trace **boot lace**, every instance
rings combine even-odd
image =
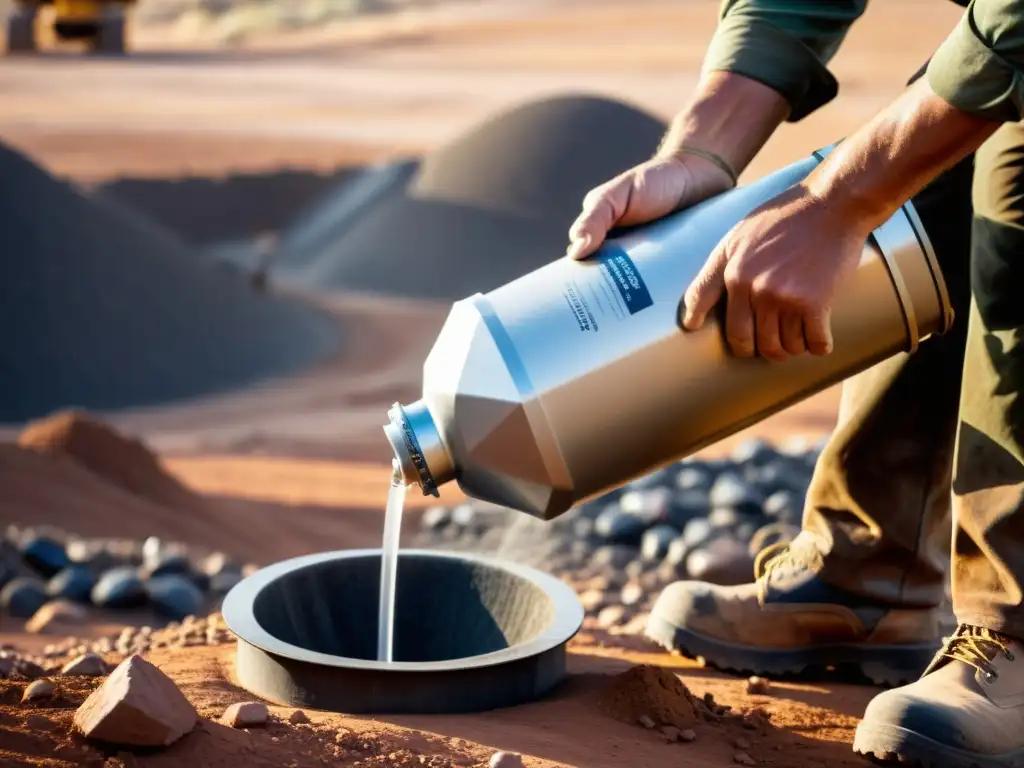
[[[754,574],[758,587],[759,598],[762,604],[765,600],[769,582],[773,573],[791,570],[805,570],[815,568],[820,562],[821,556],[817,551],[807,547],[794,548],[785,542],[779,542],[763,549],[756,555],[754,565]]]
[[[1015,657],[1008,639],[999,634],[985,628],[963,625],[955,636],[951,638],[942,653],[943,657],[965,663],[980,671],[988,682],[992,682],[998,678],[998,672],[994,667],[992,661],[1000,652],[1011,662]]]

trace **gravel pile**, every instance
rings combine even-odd
[[[651,156],[665,132],[665,124],[650,114],[619,101],[597,97],[569,95],[534,100],[497,113],[423,159],[410,182],[394,185],[363,209],[339,235],[307,246],[281,250],[270,267],[269,281],[321,292],[356,290],[389,295],[448,301],[492,290],[565,254],[567,233],[586,191]],[[333,214],[315,216],[324,228]],[[282,244],[295,235],[286,230],[281,233]]]
[[[546,523],[503,507],[472,501],[453,507],[433,507],[424,513],[419,532],[407,535],[407,546],[486,553],[528,564],[559,575],[576,586],[589,616],[605,629],[624,626],[649,606],[664,585],[680,579],[697,579],[722,584],[741,584],[752,580],[754,556],[766,546],[791,540],[799,531],[803,503],[820,447],[799,440],[777,447],[757,439],[740,445],[728,458],[709,460],[690,458],[657,471]]]
[[[89,609],[138,610],[150,611],[156,622],[179,621],[210,607],[256,566],[243,564],[220,552],[203,552],[154,537],[145,540],[85,538],[71,536],[58,529],[40,527],[23,529],[11,525],[0,542],[0,611],[13,618],[27,619],[29,632],[53,633],[58,625],[81,623],[89,619]]]
[[[0,423],[19,423],[71,405],[92,410],[111,410],[169,402],[236,389],[270,377],[292,373],[333,353],[341,343],[334,320],[293,301],[257,293],[240,281],[202,263],[197,253],[149,220],[106,199],[91,198],[72,185],[57,180],[17,151],[0,144],[0,253],[0,304],[4,309],[4,333],[0,351]]]

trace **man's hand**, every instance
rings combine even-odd
[[[725,291],[727,295],[725,335],[732,352],[740,358],[759,354],[776,362],[806,352],[816,355],[828,355],[833,345],[830,323],[831,308],[839,285],[856,268],[872,227],[857,219],[840,218],[802,185],[797,185],[752,213],[732,229],[717,246],[685,294],[684,327],[697,331]]]
[[[725,168],[731,169],[734,175],[740,174],[790,111],[784,97],[771,88],[753,79],[727,72],[713,71],[704,76],[689,103],[673,120],[654,158],[623,173],[589,192],[585,198],[582,212],[570,229],[568,256],[579,259],[587,257],[599,249],[612,227],[644,224],[733,188],[735,180]],[[725,167],[721,167],[695,150],[718,157]]]
[[[567,253],[571,258],[581,259],[591,255],[601,246],[610,230],[617,226],[629,226],[646,223],[730,189],[734,183],[725,171],[706,159],[696,155],[685,155],[680,157],[656,158],[641,164],[590,191],[584,198],[582,211],[569,231],[570,245]]]
[[[685,294],[684,327],[697,330],[723,293],[727,293],[726,336],[733,353],[744,358],[757,353],[776,361],[805,352],[824,355],[833,349],[829,317],[838,288],[857,266],[867,238],[921,188],[980,146],[1000,124],[962,112],[935,95],[924,77],[862,128],[838,145],[805,180],[746,217],[722,240]]]

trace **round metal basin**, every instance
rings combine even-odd
[[[528,567],[491,558],[418,550],[401,550],[398,564],[393,663],[376,661],[380,568],[380,549],[338,551],[295,558],[266,567],[238,584],[227,596],[222,609],[226,623],[238,637],[236,672],[238,682],[252,693],[279,704],[350,713],[466,713],[525,703],[550,692],[565,676],[565,645],[581,627],[584,612],[572,588],[557,579]]]

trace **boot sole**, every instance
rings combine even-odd
[[[796,676],[804,678],[835,677],[838,671],[856,671],[876,685],[897,686],[917,680],[931,661],[940,646],[940,640],[928,644],[898,645],[837,644],[781,650],[771,650],[728,643],[684,629],[653,614],[648,619],[645,635],[666,649],[677,651],[687,657],[697,659],[716,669],[741,675],[756,675],[768,677]]]
[[[998,755],[982,755],[944,745],[918,733],[893,725],[871,725],[862,722],[856,732],[853,748],[855,752],[881,764],[896,764],[910,768],[1024,768],[1024,749]]]

